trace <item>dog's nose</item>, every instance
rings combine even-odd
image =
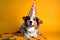
[[[32,21],[29,22],[32,23]]]
[[[30,21],[30,25],[32,25],[32,21]]]

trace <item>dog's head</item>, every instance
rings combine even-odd
[[[32,18],[28,16],[24,16],[23,19],[26,25],[30,26],[30,27],[35,25],[40,26],[38,25],[42,23],[43,22],[36,17]]]

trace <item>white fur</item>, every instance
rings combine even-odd
[[[26,39],[30,39],[32,37],[36,38],[38,34],[37,35],[38,30],[37,30],[33,27],[29,27],[31,28],[27,28],[27,35],[25,32],[25,35]]]
[[[31,22],[32,20],[32,25],[34,25],[34,21],[32,16],[30,19]]]

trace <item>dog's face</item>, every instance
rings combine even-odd
[[[34,22],[33,18],[31,18],[28,16],[24,17],[23,17],[25,24],[26,22],[28,26],[32,26],[34,23]]]
[[[26,17],[23,17],[23,19],[26,24],[27,25],[31,27],[32,26],[34,26],[34,24],[38,26],[38,25],[42,23],[43,22],[36,17],[34,18],[28,16],[24,16]]]

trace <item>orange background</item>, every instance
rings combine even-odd
[[[34,0],[0,0],[0,33],[9,32],[14,32],[18,30],[19,30],[20,25],[23,23],[23,19],[22,18],[23,16],[27,16],[29,12],[29,11],[31,8],[33,1]],[[37,13],[37,17],[43,21],[43,24],[41,24],[40,29],[41,33],[44,34],[44,33],[47,34],[51,34],[49,35],[54,34],[59,34],[60,36],[60,0],[37,0],[36,3]]]

